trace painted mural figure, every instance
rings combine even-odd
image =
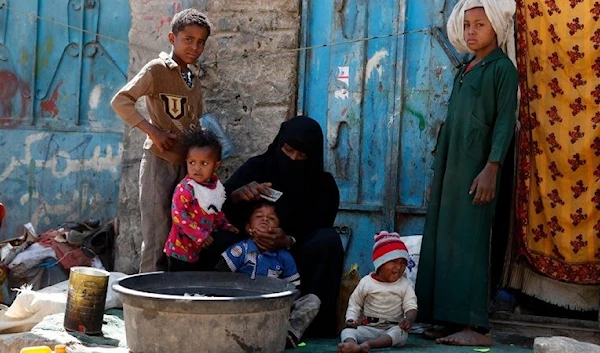
[[[488,332],[488,320],[490,233],[500,181],[499,172],[513,136],[516,119],[518,77],[514,62],[514,15],[516,6],[514,0],[460,0],[455,7],[448,22],[449,38],[457,50],[475,55],[459,72],[455,78],[446,120],[440,131],[436,154],[429,206],[426,219],[416,289],[420,304],[419,314],[421,319],[446,325],[442,332],[427,331],[426,336],[437,337],[437,343],[456,345],[492,345],[492,339]]]
[[[338,346],[338,352],[345,353],[353,353],[368,352],[372,349],[391,347],[400,347],[405,345],[408,337],[408,333],[417,316],[417,299],[411,283],[404,274],[409,258],[408,250],[398,234],[382,231],[374,236],[373,259],[375,271],[362,278],[350,297],[346,314],[346,327],[341,333],[341,342]]]
[[[339,190],[332,175],[324,171],[323,152],[323,133],[318,123],[309,117],[299,116],[282,123],[279,132],[264,154],[250,158],[237,170],[225,184],[227,195],[225,211],[231,221],[239,227],[243,226],[250,207],[264,195],[269,195],[268,186],[283,193],[275,203],[282,226],[267,232],[255,230],[252,237],[257,244],[266,249],[272,250],[286,248],[292,253],[302,279],[300,287],[302,294],[314,294],[322,301],[319,313],[307,331],[307,336],[336,337],[336,309],[343,264],[343,249],[340,237],[333,227],[339,204]]]
[[[167,269],[167,261],[162,249],[171,228],[171,198],[176,185],[185,175],[185,147],[182,142],[182,133],[197,125],[203,109],[203,98],[197,71],[190,68],[203,52],[205,43],[211,32],[211,25],[205,14],[193,9],[187,9],[175,14],[171,22],[171,31],[168,35],[172,48],[170,55],[164,52],[144,66],[136,76],[130,81],[113,97],[111,104],[116,113],[132,128],[136,127],[146,133],[147,137],[143,146],[144,150],[140,166],[140,199],[141,225],[143,241],[141,252],[140,272],[147,272]],[[149,119],[145,118],[135,107],[135,103],[142,95],[146,97]]]
[[[168,237],[164,246],[164,251],[168,259],[168,270],[172,272],[202,270],[197,267],[206,261],[198,261],[203,255],[202,250],[213,245],[213,232],[220,231],[228,231],[238,234],[239,230],[229,222],[222,211],[222,207],[225,201],[225,189],[215,172],[221,164],[221,145],[215,134],[199,127],[185,134],[185,140],[188,148],[186,157],[187,175],[175,188],[172,199],[172,206],[171,210],[172,224]],[[214,233],[215,237],[223,232]]]

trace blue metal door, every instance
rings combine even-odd
[[[326,168],[336,177],[341,193],[341,209],[335,224],[348,227],[352,234],[346,257],[347,264],[358,263],[363,273],[372,269],[371,254],[374,233],[384,229],[394,229],[402,235],[421,234],[426,210],[425,192],[431,178],[432,154],[440,124],[444,120],[454,72],[453,55],[448,49],[444,25],[455,1],[340,0],[330,1],[314,1],[304,0],[303,5],[303,46],[308,48],[301,52],[299,83],[299,111],[319,121],[325,132],[325,152]]]
[[[115,217],[118,203],[122,131],[122,124],[110,108],[109,101],[117,90],[126,82],[129,57],[128,36],[130,25],[130,9],[128,0],[0,0],[0,201],[6,205],[7,215],[0,233],[0,238],[17,236],[22,224],[30,221],[40,230],[52,228],[67,220],[77,221],[89,217],[105,220]]]

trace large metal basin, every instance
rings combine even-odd
[[[254,352],[280,352],[284,350],[291,305],[297,293],[295,286],[282,280],[262,276],[252,280],[244,274],[208,272],[183,272],[173,273],[156,272],[127,276],[113,284],[112,288],[120,294],[123,304],[127,343],[130,350],[135,353],[161,353],[170,352],[184,353],[213,352],[217,353]],[[201,294],[207,296],[185,296],[184,294]]]

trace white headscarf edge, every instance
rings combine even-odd
[[[516,9],[516,4],[515,0],[459,0],[455,6],[451,14],[447,24],[447,29],[449,40],[456,50],[463,53],[473,53],[468,47],[464,37],[464,13],[468,10],[477,7],[483,7],[490,22],[496,34],[498,44],[516,67],[515,31],[514,26],[514,17]]]

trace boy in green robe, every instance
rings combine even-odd
[[[490,234],[495,208],[495,199],[500,183],[499,173],[513,135],[516,119],[518,77],[514,64],[500,47],[505,45],[510,48],[505,52],[514,54],[513,28],[514,0],[462,0],[457,3],[448,24],[449,37],[458,50],[468,51],[476,55],[467,64],[462,66],[455,78],[446,120],[441,129],[437,146],[435,163],[416,285],[416,292],[421,304],[419,313],[422,320],[444,324],[453,329],[440,336],[436,342],[444,344],[488,346],[492,344],[491,336],[482,334],[480,329],[488,327],[489,256]]]

